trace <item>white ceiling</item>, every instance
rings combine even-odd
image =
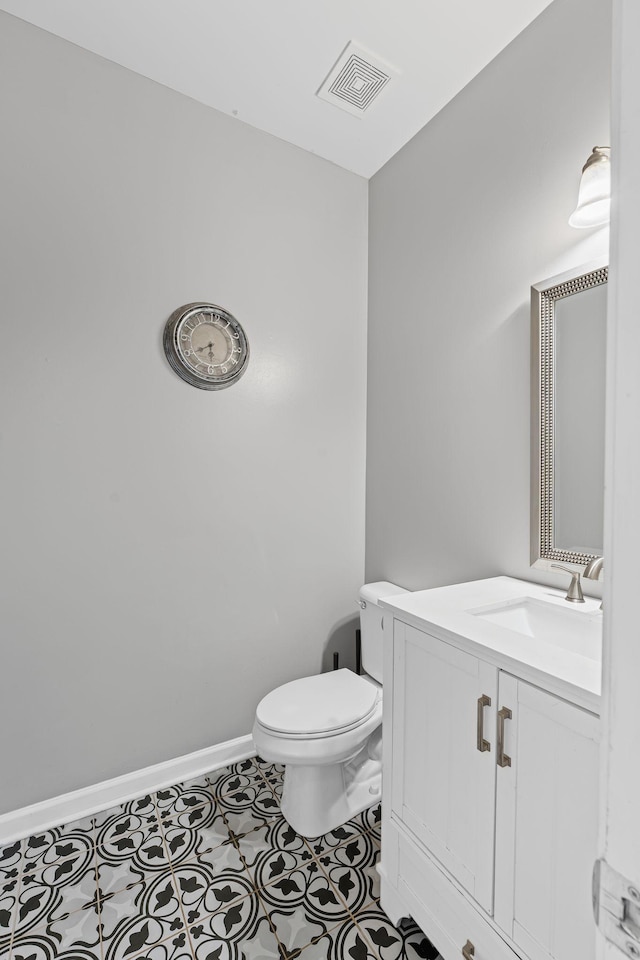
[[[119,64],[363,176],[370,177],[549,4],[550,0],[0,0],[0,8]],[[356,117],[314,95],[347,43],[353,40],[399,72],[362,117]]]

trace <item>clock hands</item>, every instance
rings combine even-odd
[[[207,349],[209,350],[208,357],[211,362],[214,358],[213,348],[214,344],[210,339],[209,343],[199,348],[197,348],[197,352],[201,352]]]

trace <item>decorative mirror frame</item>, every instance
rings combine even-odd
[[[554,542],[554,367],[555,303],[563,298],[608,282],[608,263],[598,260],[531,286],[531,565],[548,569],[553,562],[585,566],[595,555],[558,548]]]

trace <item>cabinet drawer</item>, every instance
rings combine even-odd
[[[492,927],[488,919],[480,914],[435,864],[399,832],[398,892],[411,909],[413,918],[439,950],[444,960],[460,960],[465,945],[469,940],[474,947],[473,960],[518,960],[517,955]]]

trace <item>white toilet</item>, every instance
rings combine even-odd
[[[366,672],[361,677],[346,668],[296,680],[277,688],[263,698],[257,707],[253,735],[257,751],[265,760],[286,764],[281,808],[283,815],[300,836],[313,837],[327,833],[374,803],[381,795],[381,752],[383,633],[384,612],[378,604],[379,599],[407,592],[402,588],[385,581],[365,585],[360,589],[362,669]]]

